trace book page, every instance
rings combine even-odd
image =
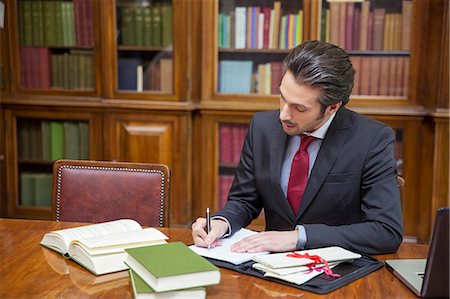
[[[165,243],[165,240],[169,238],[157,229],[153,228],[148,228],[129,232],[119,232],[98,237],[86,238],[72,241],[69,247],[69,254],[72,246],[76,244],[82,247],[88,254],[93,255],[105,254],[122,251],[126,248],[144,246],[159,243],[157,244]]]
[[[259,256],[255,256],[253,259],[257,262],[271,268],[279,268],[292,267],[303,266],[309,264],[313,262],[313,260],[306,258],[287,257],[288,252],[283,253],[276,253],[267,255]],[[327,247],[315,249],[311,249],[299,251],[296,251],[297,253],[302,254],[317,255],[324,259],[328,262],[339,261],[343,261],[356,259],[361,257],[361,255],[337,246],[330,246],[332,247]]]
[[[222,245],[214,247],[209,249],[192,245],[189,248],[201,256],[229,262],[233,264],[237,265],[250,260],[256,255],[261,255],[268,254],[268,252],[252,253],[237,253],[231,251],[231,246],[235,243],[249,236],[255,235],[259,233],[257,232],[242,228],[233,235],[228,238],[221,239]]]
[[[252,265],[252,267],[266,273],[267,272],[269,272],[278,275],[283,276],[300,272],[309,272],[310,268],[307,266],[290,267],[282,268],[271,268],[258,263],[256,263]],[[332,262],[328,264],[331,269],[332,265],[333,267],[339,263],[341,262]],[[314,267],[322,267],[325,265],[323,264],[318,264]]]
[[[129,219],[119,220],[101,223],[55,231],[46,234],[42,240],[41,244],[62,253],[66,253],[68,249],[69,245],[72,240],[77,240],[85,238],[102,236],[119,232],[126,232],[140,230],[142,229],[141,225],[136,221]]]

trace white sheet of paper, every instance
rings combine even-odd
[[[229,262],[236,265],[243,263],[250,260],[257,255],[268,254],[268,252],[252,253],[241,253],[231,252],[231,246],[235,243],[245,238],[259,233],[243,228],[238,231],[232,236],[228,238],[221,239],[222,244],[223,245],[208,249],[203,247],[199,247],[194,245],[189,246],[189,248],[201,256],[215,259],[223,261]]]

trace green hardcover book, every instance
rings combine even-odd
[[[18,123],[18,152],[19,160],[29,160],[30,158],[30,128],[29,121],[24,119],[21,119]]]
[[[51,159],[54,160],[62,159],[63,158],[64,150],[64,134],[63,123],[61,122],[55,121],[51,121],[50,124],[51,147]]]
[[[34,194],[35,194],[34,187],[35,186],[34,181],[34,174],[28,173],[21,173],[20,176],[20,205],[23,206],[33,206],[35,205]]]
[[[79,126],[80,146],[80,159],[89,159],[89,126],[87,122],[79,122]]]
[[[70,12],[69,3],[64,1],[62,3],[61,1],[61,6],[62,26],[62,36],[63,46],[70,46],[70,15],[69,17]]]
[[[32,13],[32,6],[31,1],[20,1],[20,2],[23,6],[23,33],[24,37],[23,40],[24,44],[23,45],[29,46],[33,45],[33,34]]]
[[[155,3],[152,7],[152,45],[155,46],[161,46],[161,5]]]
[[[157,292],[161,292],[212,285],[220,282],[220,273],[219,269],[204,258],[194,252],[181,242],[175,242],[160,245],[148,246],[126,249],[128,256],[125,262],[129,267],[132,270],[144,280],[151,288]]]
[[[75,20],[74,7],[73,2],[67,2],[66,4],[67,8],[68,26],[68,41],[70,46],[76,46],[76,37],[75,24]]]
[[[18,4],[18,14],[19,20],[18,18],[19,28],[19,42],[20,46],[23,46],[27,45],[25,44],[24,25],[24,6],[25,2],[23,1],[19,1]]]
[[[133,18],[134,24],[135,44],[136,45],[141,46],[143,45],[144,27],[143,10],[144,9],[140,7],[136,7],[134,11],[134,20]]]
[[[60,67],[61,67],[62,81],[62,88],[65,89],[70,89],[70,75],[69,71],[70,69],[69,65],[70,61],[69,52],[68,54],[67,52],[62,55]]]
[[[55,23],[55,39],[56,45],[60,46],[64,45],[64,41],[63,22],[63,3],[60,1],[55,1],[54,5]]]
[[[64,158],[69,159],[75,159],[75,160],[80,158],[80,134],[79,129],[78,122],[65,122],[63,123],[64,131]]]
[[[122,44],[125,45],[135,45],[134,30],[133,11],[133,7],[127,6],[123,6],[121,10],[122,14],[122,22],[121,26],[122,30],[121,32]]]
[[[52,46],[56,45],[56,35],[55,28],[56,30],[55,21],[55,2],[51,1],[43,1],[43,26],[44,42],[45,46]]]
[[[39,173],[34,175],[34,196],[35,204],[36,206],[47,207],[51,207],[52,201],[52,174]]]
[[[51,149],[50,126],[50,122],[48,121],[41,121],[41,136],[42,142],[41,140],[42,146],[42,160],[47,161],[51,161]]]
[[[31,2],[31,6],[32,26],[32,42],[33,46],[40,46],[44,45],[43,26],[43,18],[42,1],[38,0]]]
[[[30,157],[28,157],[32,160],[42,160],[42,143],[41,130],[41,126],[40,121],[31,121],[30,124],[30,136],[29,134],[30,140]]]
[[[143,10],[143,27],[144,25],[143,32],[143,45],[146,46],[151,46],[152,44],[152,12],[150,7],[145,7]]]
[[[206,288],[202,287],[163,292],[156,292],[147,284],[133,271],[129,269],[129,274],[132,288],[134,296],[134,298],[138,299],[143,298],[151,298],[156,299],[161,298],[178,298],[201,299],[206,298]]]
[[[162,16],[162,46],[167,47],[171,45],[172,43],[172,6],[168,4],[164,4],[161,8]]]

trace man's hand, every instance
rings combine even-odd
[[[258,234],[248,237],[232,245],[231,250],[232,251],[241,253],[246,252],[253,253],[266,251],[273,252],[280,252],[291,251],[295,250],[298,238],[298,232],[295,230],[291,231],[270,231],[262,232]]]
[[[206,218],[199,217],[192,225],[192,235],[194,242],[195,246],[206,247],[210,246],[214,247],[220,244],[219,239],[221,237],[227,232],[228,226],[226,222],[222,220],[217,219],[211,221],[211,230],[208,235],[205,229],[206,225]]]

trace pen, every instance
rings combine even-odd
[[[206,209],[206,232],[209,234],[211,230],[211,218],[210,211],[209,207],[207,208]],[[208,249],[210,249],[210,245],[208,245]]]

